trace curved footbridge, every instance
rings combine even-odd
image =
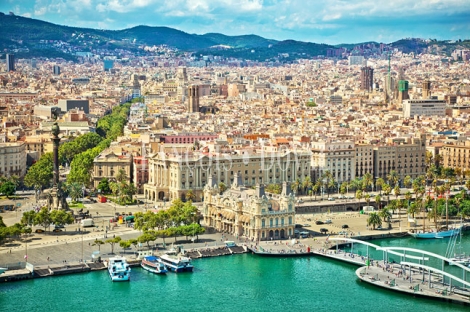
[[[356,271],[356,275],[360,280],[376,286],[417,296],[470,305],[470,268],[440,255],[423,250],[404,247],[385,247],[352,238],[329,238],[328,240],[336,243],[336,247],[318,249],[311,251],[316,255],[361,266]],[[354,254],[354,244],[366,245],[367,250],[365,255]],[[382,260],[371,259],[369,252],[370,247],[382,252]],[[400,256],[400,262],[389,261],[389,255]],[[339,248],[345,245],[351,245],[351,252],[345,252]]]

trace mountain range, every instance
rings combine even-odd
[[[165,45],[185,51],[262,61],[279,57],[280,53],[286,61],[301,58],[309,58],[326,54],[327,49],[334,49],[340,47],[351,49],[360,44],[378,43],[372,42],[355,44],[331,45],[291,40],[279,41],[265,38],[255,35],[229,36],[217,33],[208,33],[203,35],[191,34],[175,29],[166,27],[138,26],[121,30],[108,30],[63,26],[35,19],[0,12],[0,50],[5,51],[13,51],[20,57],[26,57],[39,56],[73,58],[73,52],[78,50],[87,51],[94,49],[126,49],[139,54],[143,52],[138,46],[143,45],[151,46],[156,45]],[[389,45],[396,47],[405,52],[421,52],[429,46],[429,42],[418,39],[404,39]],[[48,44],[44,44],[44,40],[58,40],[69,43],[74,49],[69,53]],[[470,41],[464,41],[461,45],[470,47]],[[430,42],[434,44],[444,44],[441,42]],[[450,45],[449,41],[444,43]]]

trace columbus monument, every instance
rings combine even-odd
[[[58,186],[59,182],[59,161],[58,152],[60,141],[59,135],[60,129],[57,122],[58,112],[58,108],[52,108],[52,114],[54,122],[51,128],[52,137],[53,145],[53,185],[51,193],[51,197],[50,208],[53,209],[60,209],[59,192]]]

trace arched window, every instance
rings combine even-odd
[[[265,219],[262,219],[262,228],[266,227],[265,226]]]

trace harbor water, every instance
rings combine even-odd
[[[157,311],[284,311],[288,310],[301,311],[382,311],[386,312],[413,311],[468,311],[469,307],[401,294],[358,281],[355,275],[356,266],[321,257],[285,258],[264,258],[248,254],[193,260],[195,271],[190,273],[155,275],[138,268],[133,268],[130,282],[112,283],[106,271],[102,271],[30,280],[0,284],[0,311]],[[447,240],[418,240],[410,238],[398,239],[375,240],[370,242],[380,245],[421,248],[441,254],[445,254]],[[462,246],[470,246],[470,240],[465,235],[462,239]]]

